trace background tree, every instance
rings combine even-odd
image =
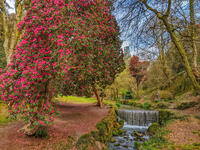
[[[132,77],[134,77],[136,80],[136,86],[137,84],[136,88],[137,88],[136,96],[139,97],[139,87],[142,82],[143,84],[143,82],[146,78],[146,74],[148,66],[149,66],[149,62],[145,61],[141,61],[140,62],[139,57],[135,56],[132,56],[130,60],[129,69],[131,73]]]
[[[200,86],[198,82],[198,77],[192,69],[191,63],[190,63],[183,44],[181,42],[180,37],[183,30],[186,29],[189,21],[188,18],[192,19],[192,17],[189,17],[187,12],[189,7],[185,7],[185,5],[189,6],[190,3],[193,7],[190,6],[191,9],[189,10],[190,14],[194,11],[194,17],[198,17],[195,15],[195,11],[190,10],[198,10],[199,6],[197,0],[193,2],[191,1],[174,1],[170,0],[164,1],[154,1],[140,0],[136,0],[129,2],[125,0],[119,0],[116,4],[122,12],[123,16],[121,21],[124,25],[124,30],[130,31],[127,34],[131,35],[131,32],[135,40],[137,37],[138,39],[135,45],[140,47],[140,49],[144,49],[148,44],[150,48],[156,43],[156,39],[151,36],[146,36],[147,34],[153,32],[155,28],[150,28],[154,22],[159,22],[154,20],[159,20],[163,24],[164,28],[164,37],[168,37],[172,41],[176,48],[177,52],[180,56],[184,66],[184,68],[195,90],[199,95],[200,91]],[[142,17],[143,21],[140,21]],[[127,30],[127,28],[130,29],[132,30]],[[193,46],[194,53],[195,51]],[[193,19],[197,20],[196,18]],[[158,27],[158,25],[155,26]]]

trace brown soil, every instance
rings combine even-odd
[[[177,120],[173,122],[168,125],[168,129],[171,131],[167,136],[167,138],[171,141],[175,142],[176,145],[183,145],[187,144],[200,143],[200,120],[195,118],[195,116],[200,116],[200,106],[199,100],[200,102],[200,98],[199,97],[191,96],[189,94],[188,98],[187,96],[180,102],[188,102],[193,101],[198,102],[199,104],[194,107],[188,109],[182,110],[172,109],[170,110],[181,116],[186,116],[186,119],[182,120]],[[174,104],[175,106],[175,103]]]
[[[171,141],[175,142],[175,144],[180,145],[188,144],[199,143],[200,141],[200,136],[197,134],[200,133],[200,120],[196,119],[192,117],[187,118],[189,119],[183,120],[177,120],[173,122],[168,125],[168,129],[171,131],[167,136],[167,138]]]
[[[108,113],[108,109],[106,108],[101,109],[93,104],[58,104],[57,106],[59,114],[59,115],[55,117],[55,121],[54,124],[49,127],[48,128],[48,139],[44,138],[42,139],[40,138],[28,137],[22,134],[17,132],[17,130],[24,126],[24,124],[20,122],[16,122],[10,123],[5,126],[0,127],[0,150],[45,150],[49,149],[48,150],[52,149],[52,145],[54,145],[60,141],[64,141],[67,140],[68,136],[72,136],[73,137],[77,140],[80,136],[93,130],[95,130],[95,125],[105,117]]]

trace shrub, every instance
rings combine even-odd
[[[158,103],[156,106],[156,108],[165,109],[169,107],[165,104],[163,103]]]
[[[121,107],[121,103],[117,102],[116,105],[119,109]]]
[[[42,128],[44,127],[40,128],[36,131],[36,132],[34,136],[38,138],[48,137],[46,136],[48,136],[46,128]]]
[[[137,107],[142,108],[143,108],[143,104],[139,104],[141,103],[137,104]]]
[[[180,104],[177,106],[177,109],[182,110],[187,109],[193,107],[199,103],[196,102],[184,102]]]
[[[168,120],[173,119],[174,115],[175,114],[167,110],[160,110],[159,113],[159,121],[160,125],[164,125]]]
[[[136,106],[136,102],[130,101],[129,100],[128,105],[135,106]]]
[[[146,109],[150,109],[152,106],[150,103],[146,102],[145,104],[144,102],[143,108]]]

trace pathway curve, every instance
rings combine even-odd
[[[0,127],[0,150],[46,150],[46,149],[50,150],[52,146],[62,140],[66,140],[68,136],[71,136],[76,138],[74,139],[78,139],[80,136],[93,130],[95,130],[95,125],[105,117],[108,113],[108,109],[106,108],[101,109],[93,104],[67,104],[61,103],[57,105],[58,111],[61,114],[55,117],[55,123],[51,126],[48,128],[49,138],[47,139],[40,139],[32,137],[28,137],[24,135],[17,132],[17,130],[21,128],[24,124],[20,122],[16,122],[10,123],[5,126]]]

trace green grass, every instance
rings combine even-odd
[[[57,101],[62,101],[68,103],[82,104],[93,103],[97,103],[97,101],[96,97],[91,97],[89,98],[85,97],[69,96],[59,96],[54,99]],[[103,100],[103,103],[109,105],[115,105],[116,102],[114,101],[107,100]]]
[[[4,124],[9,122],[9,120],[7,116],[8,116],[8,112],[6,106],[5,105],[0,103],[0,125]]]

